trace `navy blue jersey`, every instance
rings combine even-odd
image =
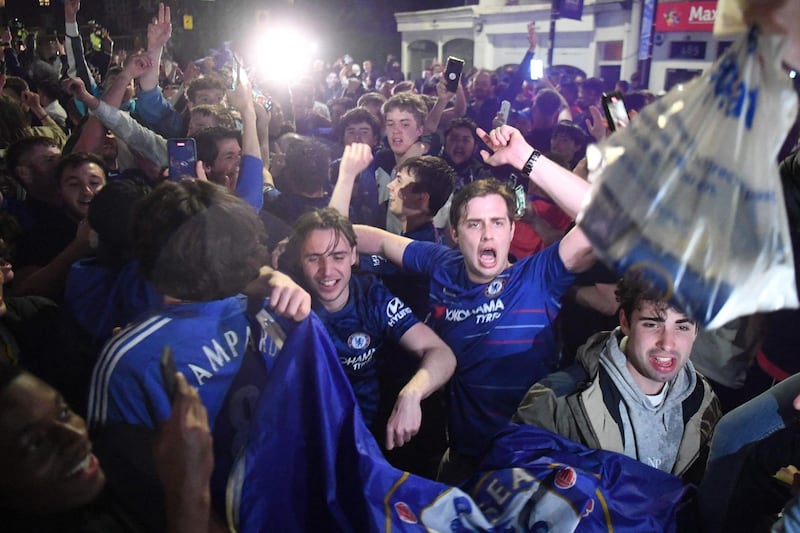
[[[350,382],[366,424],[370,425],[377,414],[379,395],[376,355],[384,340],[390,339],[396,342],[413,326],[419,322],[410,309],[397,297],[392,294],[382,283],[372,276],[353,274],[349,287],[350,295],[346,306],[333,314],[315,306],[315,310],[328,331],[335,347],[340,361]]]
[[[488,284],[476,284],[469,280],[462,255],[458,250],[416,241],[408,244],[403,257],[404,267],[412,271],[427,273],[430,277],[430,313],[427,324],[451,347],[459,363],[450,385],[449,432],[451,447],[464,454],[476,456],[484,451],[494,433],[508,423],[528,388],[556,368],[558,357],[555,341],[554,320],[559,310],[561,297],[573,283],[575,276],[567,270],[558,253],[558,242],[541,252],[517,262]]]

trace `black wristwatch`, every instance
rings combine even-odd
[[[532,171],[535,164],[540,156],[542,155],[540,151],[534,148],[533,151],[526,162],[522,169],[523,176],[529,177]]]

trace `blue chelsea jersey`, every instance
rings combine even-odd
[[[408,243],[403,259],[404,268],[430,275],[430,312],[427,324],[446,341],[457,357],[458,365],[450,386],[449,426],[450,446],[461,453],[475,457],[484,451],[494,433],[509,422],[519,403],[530,386],[557,368],[558,354],[555,341],[554,321],[560,308],[560,299],[573,283],[576,276],[567,270],[558,253],[558,243],[509,267],[488,284],[476,284],[469,280],[462,254],[457,250],[422,242]]]
[[[351,384],[367,425],[371,424],[377,414],[379,395],[376,357],[384,340],[388,338],[397,342],[418,320],[406,305],[373,276],[354,274],[349,283],[349,299],[345,307],[336,312],[330,313],[315,305],[315,310],[328,331],[335,347],[340,361]]]
[[[252,335],[249,321],[245,313],[247,297],[240,295],[220,300],[167,306],[154,312],[141,321],[126,328],[106,343],[95,367],[90,389],[89,420],[92,427],[121,422],[156,428],[159,421],[169,418],[171,407],[160,372],[159,357],[165,345],[170,346],[178,370],[184,374],[189,385],[196,387],[208,413],[209,422],[212,427],[225,399],[226,394],[242,364],[242,356]]]

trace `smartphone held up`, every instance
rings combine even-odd
[[[168,140],[169,176],[170,180],[175,181],[179,181],[185,178],[196,178],[197,149],[194,138],[178,138]]]
[[[610,93],[604,93],[602,99],[602,104],[608,123],[609,130],[613,132],[621,128],[627,127],[630,119],[621,93],[619,91]]]
[[[457,91],[464,66],[464,60],[452,56],[448,57],[444,74],[445,78],[446,88],[448,92],[454,93]]]

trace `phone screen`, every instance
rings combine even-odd
[[[464,60],[450,56],[447,61],[444,76],[445,74],[445,80],[447,91],[454,93],[457,91],[464,65]]]
[[[177,390],[177,382],[175,376],[177,369],[170,346],[164,346],[161,353],[160,360],[160,370],[165,390],[171,402],[173,401]]]
[[[237,57],[235,55],[233,58],[233,65],[231,69],[231,83],[228,90],[235,91],[237,88],[239,83],[240,73],[240,63]]]
[[[608,124],[608,130],[615,131],[619,128],[627,127],[629,123],[629,118],[622,94],[617,91],[612,93],[604,94],[602,101]]]
[[[170,180],[177,181],[183,178],[196,178],[196,169],[197,155],[195,139],[191,138],[185,138],[181,139],[168,139],[169,174]]]
[[[544,75],[544,61],[540,59],[531,59],[530,64],[530,80],[536,80],[541,79]]]

